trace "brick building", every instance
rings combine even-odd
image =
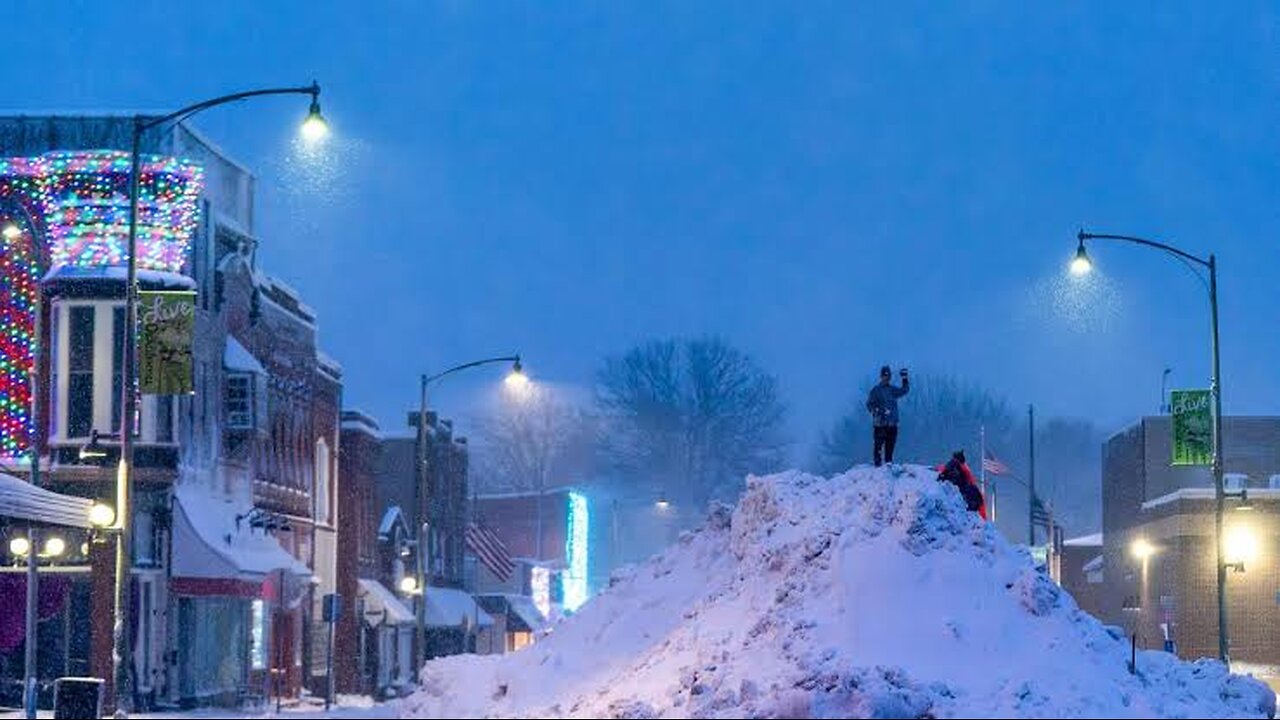
[[[343,521],[338,531],[337,591],[343,599],[344,611],[335,632],[334,668],[336,692],[371,694],[377,689],[370,680],[370,666],[376,659],[377,653],[368,653],[366,624],[380,625],[382,617],[367,621],[361,596],[368,593],[368,582],[379,582],[381,559],[378,537],[382,513],[378,504],[376,483],[382,448],[382,434],[376,421],[364,413],[349,410],[342,413],[340,471],[342,482],[338,501],[343,511]]]
[[[1143,647],[1162,648],[1166,629],[1181,657],[1217,656],[1216,565],[1214,534],[1214,490],[1210,467],[1171,467],[1171,418],[1147,417],[1111,437],[1103,449],[1103,561],[1097,613],[1106,621],[1136,629]],[[1229,560],[1243,560],[1243,571],[1230,570],[1227,585],[1231,659],[1244,665],[1280,666],[1280,637],[1269,630],[1280,623],[1280,603],[1276,602],[1280,576],[1280,417],[1226,417],[1223,421],[1224,467],[1230,491],[1247,490],[1249,503],[1228,499],[1225,520]]]

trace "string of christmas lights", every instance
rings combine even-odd
[[[24,228],[21,233],[11,238],[0,234],[0,308],[0,457],[17,458],[29,448],[33,429],[30,379],[33,360],[33,338],[36,297],[39,279],[38,266],[29,230]]]
[[[0,457],[15,458],[26,452],[32,437],[32,398],[30,382],[34,353],[32,348],[41,257],[47,257],[51,270],[66,265],[81,267],[121,266],[127,264],[130,166],[129,153],[114,151],[53,152],[33,157],[0,159],[0,195],[27,206],[40,226],[45,246],[38,248],[32,229],[13,219],[22,232],[0,241]],[[179,273],[183,268],[197,221],[197,199],[203,183],[203,169],[193,162],[166,156],[144,156],[139,166],[138,267]]]
[[[80,267],[117,266],[127,264],[130,164],[129,154],[121,151],[52,152],[37,157],[0,159],[0,179],[37,202],[45,222],[52,268],[68,265]],[[203,183],[203,168],[194,162],[166,156],[145,156],[140,163],[138,218],[138,267],[180,273],[185,261],[197,220],[197,199]]]

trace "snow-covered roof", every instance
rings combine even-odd
[[[364,433],[378,440],[383,440],[384,436],[375,420],[367,414],[358,410],[347,410],[342,412],[340,426],[342,430],[360,432]]]
[[[90,499],[62,494],[35,486],[30,483],[6,474],[0,474],[0,517],[72,527],[90,528],[89,511],[93,503]]]
[[[547,623],[546,619],[529,596],[517,594],[499,594],[495,596],[504,599],[507,606],[509,619],[515,619],[525,626],[528,631],[537,632],[543,629]]]
[[[1192,500],[1215,499],[1215,489],[1211,487],[1189,487],[1179,489],[1175,491],[1144,502],[1142,506],[1142,510],[1149,510],[1173,502],[1181,500]],[[1280,499],[1280,488],[1248,488],[1248,495],[1250,499]]]
[[[235,371],[256,373],[265,375],[266,371],[259,361],[241,344],[233,337],[228,335],[223,360],[224,367],[228,370]]]
[[[1063,542],[1063,545],[1074,547],[1099,547],[1103,545],[1104,534],[1100,532],[1092,534],[1068,539]]]
[[[1100,571],[1104,568],[1104,555],[1098,555],[1090,560],[1081,567],[1084,573],[1092,573]]]
[[[393,527],[398,519],[402,523],[406,522],[402,519],[402,512],[399,506],[391,506],[386,510],[380,523],[378,533],[380,538],[384,538],[389,537]]]
[[[492,617],[479,607],[472,596],[459,589],[427,586],[426,591],[426,625],[434,627],[457,627],[465,625],[468,618],[479,627],[491,626],[494,622]]]
[[[243,523],[237,529],[236,516],[249,514],[253,507],[238,503],[229,497],[217,495],[196,487],[179,485],[174,494],[175,501],[172,573],[175,577],[210,578],[224,578],[260,581],[272,572],[286,570],[298,576],[309,577],[312,573],[308,567],[284,549],[274,537]]]
[[[45,282],[72,280],[112,280],[125,281],[127,277],[127,268],[122,266],[108,266],[84,267],[63,265],[49,271],[43,278]],[[158,286],[168,289],[195,290],[197,285],[194,279],[179,273],[140,268],[136,270],[139,283]]]
[[[358,595],[364,599],[364,621],[373,628],[383,624],[392,625],[403,625],[414,624],[416,620],[413,613],[392,591],[376,580],[361,578],[358,582]]]
[[[317,350],[316,354],[318,364],[336,374],[340,375],[344,367],[338,361],[322,351]]]

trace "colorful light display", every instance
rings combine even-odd
[[[580,493],[570,492],[568,500],[568,520],[566,548],[566,561],[567,567],[562,576],[563,607],[570,612],[574,612],[588,599],[589,523],[589,510],[587,498]]]
[[[117,151],[52,152],[34,157],[0,159],[0,195],[27,208],[38,228],[18,223],[23,232],[12,237],[0,237],[0,366],[0,457],[15,458],[26,453],[32,436],[32,398],[30,382],[33,358],[34,313],[41,270],[67,266],[86,267],[119,266],[127,264],[130,166],[129,154]],[[170,157],[144,156],[139,174],[138,267],[178,273],[183,268],[197,220],[197,198],[202,188],[203,172],[198,164]]]
[[[0,181],[16,186],[15,190],[32,198],[41,210],[52,269],[66,265],[81,267],[121,266],[127,264],[130,165],[128,153],[116,151],[51,152],[37,157],[0,159]],[[197,221],[197,198],[202,187],[203,171],[198,164],[170,157],[144,156],[140,169],[138,217],[138,267],[179,273],[183,267]]]
[[[0,457],[15,458],[24,454],[29,447],[33,429],[30,376],[33,359],[34,320],[39,278],[38,268],[30,231],[24,228],[21,233],[9,237],[0,233],[0,312]],[[9,222],[7,217],[0,221]]]

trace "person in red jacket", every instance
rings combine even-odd
[[[963,450],[957,450],[947,464],[939,469],[938,480],[950,482],[958,488],[969,510],[976,512],[985,520],[987,518],[984,498],[976,480],[967,464]]]

